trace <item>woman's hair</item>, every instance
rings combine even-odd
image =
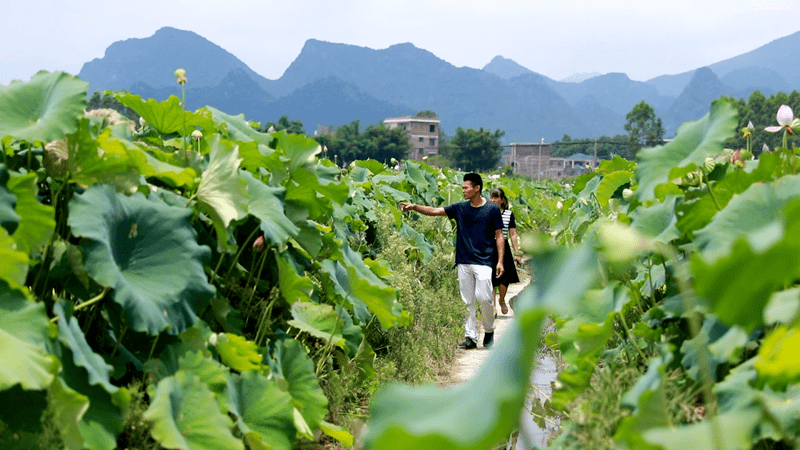
[[[504,211],[508,209],[509,205],[508,200],[502,188],[495,188],[491,191],[490,196],[492,198],[501,198],[501,209]]]

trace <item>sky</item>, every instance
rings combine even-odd
[[[167,26],[195,32],[233,54],[258,73],[270,79],[278,79],[297,56],[308,38],[380,49],[407,41],[458,67],[482,68],[498,54],[557,81],[577,73],[625,72],[632,80],[644,81],[660,75],[685,72],[748,52],[779,38],[800,31],[800,2],[781,0],[671,0],[667,1],[593,0],[550,1],[523,0],[461,1],[415,0],[393,1],[361,0],[260,0],[194,1],[176,0],[116,2],[105,0],[32,0],[8,2],[2,8],[5,18],[0,36],[0,85],[7,85],[14,79],[27,80],[39,70],[62,70],[76,75],[84,63],[103,56],[106,48],[115,41],[152,36],[160,27]]]

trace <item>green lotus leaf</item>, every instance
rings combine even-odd
[[[731,200],[723,210],[718,213],[706,227],[695,232],[695,242],[699,247],[704,258],[711,261],[728,253],[736,240],[746,238],[755,251],[770,247],[775,240],[780,238],[780,223],[783,209],[788,202],[800,197],[800,175],[789,175],[778,179],[771,183],[755,183]]]
[[[217,137],[210,145],[211,149],[209,166],[202,174],[200,184],[196,193],[199,209],[210,216],[217,234],[217,243],[219,248],[228,249],[228,235],[227,228],[231,221],[244,218],[249,200],[245,182],[239,175],[239,165],[241,160],[238,156],[238,147],[229,148]]]
[[[266,133],[262,133],[253,128],[244,118],[244,114],[240,114],[236,116],[232,116],[207,105],[206,109],[211,112],[212,119],[222,130],[226,131],[231,140],[244,142],[255,141],[266,146],[270,146],[273,142],[275,138],[270,134]]]
[[[0,280],[7,282],[10,287],[16,289],[24,289],[24,285],[28,271],[29,265],[29,259],[27,255],[17,249],[18,245],[8,234],[5,228],[0,227]]]
[[[313,429],[317,429],[327,412],[328,400],[320,386],[316,376],[314,363],[305,351],[302,344],[296,340],[287,338],[278,340],[274,345],[270,362],[274,376],[286,381],[278,385],[288,385],[288,391],[292,398],[294,406],[300,413],[307,424]]]
[[[279,277],[278,282],[280,295],[290,304],[297,302],[309,302],[314,289],[314,285],[308,277],[304,275],[301,269],[287,252],[275,252],[275,259],[277,264]]]
[[[321,265],[322,273],[328,276],[327,282],[322,282],[322,287],[325,292],[332,297],[337,295],[351,304],[353,308],[354,314],[361,322],[366,323],[372,316],[366,304],[354,295],[350,295],[350,280],[347,269],[344,265],[337,261],[327,259],[322,261]]]
[[[755,441],[754,436],[759,425],[763,420],[760,408],[751,408],[718,415],[711,419],[681,427],[672,427],[654,428],[643,432],[644,439],[651,444],[655,444],[666,450],[707,449],[734,450],[746,448],[751,448]],[[714,425],[718,426],[718,433],[714,432]],[[713,420],[717,424],[712,424]]]
[[[142,174],[148,177],[152,177],[160,180],[172,187],[178,187],[185,186],[190,190],[194,190],[196,187],[197,172],[190,167],[186,168],[173,165],[158,159],[149,152],[144,152],[147,164]]]
[[[75,195],[70,203],[70,215],[68,221],[74,235],[84,238],[82,243],[86,269],[97,282],[113,289],[113,299],[121,308],[122,317],[133,330],[154,335],[166,330],[175,336],[198,321],[197,314],[208,305],[214,294],[214,287],[208,283],[203,266],[210,254],[210,249],[197,244],[197,235],[191,224],[192,211],[169,206],[154,197],[149,199],[138,193],[129,197],[115,193],[113,187],[106,185],[93,185],[80,195]]]
[[[769,325],[776,324],[791,324],[800,319],[800,288],[794,288],[774,293],[769,300],[767,305],[764,310],[764,322]]]
[[[161,380],[158,384],[149,407],[144,414],[144,418],[152,424],[151,436],[164,448],[190,450],[245,449],[242,441],[234,437],[231,431],[233,424],[230,418],[221,412],[214,395],[196,375],[180,370],[174,376]]]
[[[212,122],[202,114],[189,111],[184,112],[179,97],[172,95],[166,100],[161,102],[151,99],[144,101],[139,95],[135,95],[125,92],[114,93],[117,100],[125,106],[133,110],[162,135],[166,135],[182,131],[185,123],[186,129],[180,134],[187,135],[197,127],[207,128],[212,127]]]
[[[25,390],[43,390],[52,382],[59,367],[59,361],[45,351],[45,344],[48,337],[49,322],[43,303],[33,303],[27,300],[22,292],[11,288],[0,280],[0,390],[4,390],[19,383]]]
[[[90,406],[89,398],[67,387],[61,378],[57,378],[50,387],[49,394],[52,398],[51,406],[53,410],[53,415],[52,419],[66,448],[70,450],[81,450],[85,441],[78,424]]]
[[[335,311],[331,305],[325,304],[317,304],[309,302],[294,302],[291,307],[293,319],[286,322],[291,326],[338,346],[344,348],[345,340],[341,333],[342,331],[342,321],[340,315]]]
[[[696,293],[708,300],[714,313],[725,323],[741,325],[749,332],[763,323],[762,311],[773,293],[782,289],[800,276],[800,246],[795,238],[800,229],[799,213],[792,216],[795,220],[788,222],[794,227],[784,231],[779,220],[770,230],[771,234],[761,238],[771,242],[772,246],[766,249],[753,249],[745,238],[736,241],[728,255],[709,264],[697,253],[692,259],[692,271],[694,275]]]
[[[84,186],[106,183],[114,185],[118,191],[129,191],[139,185],[139,168],[146,163],[146,157],[137,149],[129,150],[118,140],[111,136],[111,131],[107,127],[95,140],[88,128],[88,120],[82,118],[78,131],[67,136],[67,145],[69,153],[68,160],[69,172],[72,180]]]
[[[32,142],[36,141],[45,142],[55,141],[74,131],[77,127],[78,118],[83,116],[86,105],[86,94],[89,84],[72,75],[62,72],[52,72],[40,71],[28,82],[14,81],[8,86],[0,86],[0,137],[11,136],[17,139]]]
[[[252,174],[243,171],[239,173],[246,183],[246,190],[249,197],[247,207],[248,212],[260,220],[260,228],[265,239],[273,245],[278,246],[285,244],[289,238],[297,235],[299,230],[285,214],[283,201],[285,193],[285,188],[268,186],[257,180]]]
[[[8,186],[17,198],[17,204],[16,209],[22,217],[18,228],[14,233],[13,237],[17,245],[17,249],[30,255],[33,249],[38,250],[45,244],[52,234],[55,228],[54,210],[52,206],[42,204],[36,198],[38,191],[36,174],[12,177]]]
[[[598,202],[601,206],[606,207],[608,202],[617,191],[623,186],[630,184],[633,177],[633,172],[621,170],[607,174],[601,180],[596,192]]]
[[[773,385],[784,386],[794,384],[800,381],[800,326],[789,327],[779,326],[768,333],[759,351],[759,356],[755,363],[755,367],[758,372],[760,378]]]
[[[231,377],[228,390],[232,413],[238,418],[237,423],[240,432],[244,435],[249,447],[258,450],[281,449],[288,450],[292,449],[295,438],[294,420],[292,398],[288,393],[281,390],[274,381],[269,380],[261,374],[255,371],[248,371],[235,378]]]
[[[710,112],[700,120],[683,124],[678,130],[674,139],[665,145],[640,150],[637,155],[638,162],[636,172],[639,182],[637,196],[642,202],[655,198],[655,187],[667,183],[702,165],[706,157],[719,155],[723,149],[723,142],[734,135],[738,117],[737,109],[730,102],[719,100],[713,103]]]
[[[288,171],[293,174],[298,169],[303,167],[310,169],[317,165],[316,156],[323,150],[317,141],[302,135],[289,134],[284,130],[273,133],[273,135],[277,140],[276,150],[289,159],[288,167]]]
[[[77,320],[72,313],[72,305],[58,302],[53,305],[53,312],[58,315],[58,334],[60,342],[71,350],[75,365],[83,368],[87,371],[90,385],[100,385],[110,393],[115,393],[119,389],[110,383],[110,375],[112,368],[100,355],[96,354],[88,344]]]
[[[326,435],[335,439],[341,443],[345,447],[352,447],[354,442],[354,438],[350,432],[343,427],[327,422],[323,420],[320,424],[320,428],[322,432]]]
[[[641,206],[635,209],[630,215],[632,220],[631,227],[645,237],[655,241],[667,244],[673,240],[680,237],[680,233],[676,226],[677,222],[677,217],[675,213],[675,207],[677,198],[673,196],[669,196],[662,202],[657,203],[647,207]]]
[[[241,372],[261,369],[261,363],[263,359],[263,355],[259,353],[259,348],[255,343],[235,334],[221,333],[216,336],[216,346],[221,359],[223,363],[234,370]]]
[[[21,219],[15,210],[17,201],[15,195],[6,187],[10,177],[5,165],[0,164],[0,227],[4,227],[9,234],[14,233]]]

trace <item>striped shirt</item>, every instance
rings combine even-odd
[[[506,239],[508,239],[509,228],[516,228],[515,219],[512,211],[508,209],[502,212],[503,234]]]

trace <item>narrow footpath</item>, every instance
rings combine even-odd
[[[532,390],[520,412],[519,433],[514,444],[510,438],[506,448],[524,449],[545,448],[551,434],[557,431],[557,426],[549,424],[546,429],[539,428],[534,421],[530,413],[532,399],[537,398],[544,401],[543,397],[551,395],[552,389],[552,383],[558,375],[557,360],[552,355],[538,355],[536,366],[531,375],[531,382]],[[457,360],[453,364],[449,380],[440,384],[444,387],[452,387],[468,382],[476,375],[492,351],[482,346],[483,336],[482,331],[478,340],[478,348],[474,350],[458,350]],[[509,303],[509,314],[502,314],[497,304],[498,313],[495,323],[495,344],[502,340],[502,336],[509,327],[514,317],[514,310],[510,306],[514,303]],[[524,271],[519,271],[520,282],[510,285],[507,292],[506,301],[514,301],[516,296],[529,286],[530,278]]]

